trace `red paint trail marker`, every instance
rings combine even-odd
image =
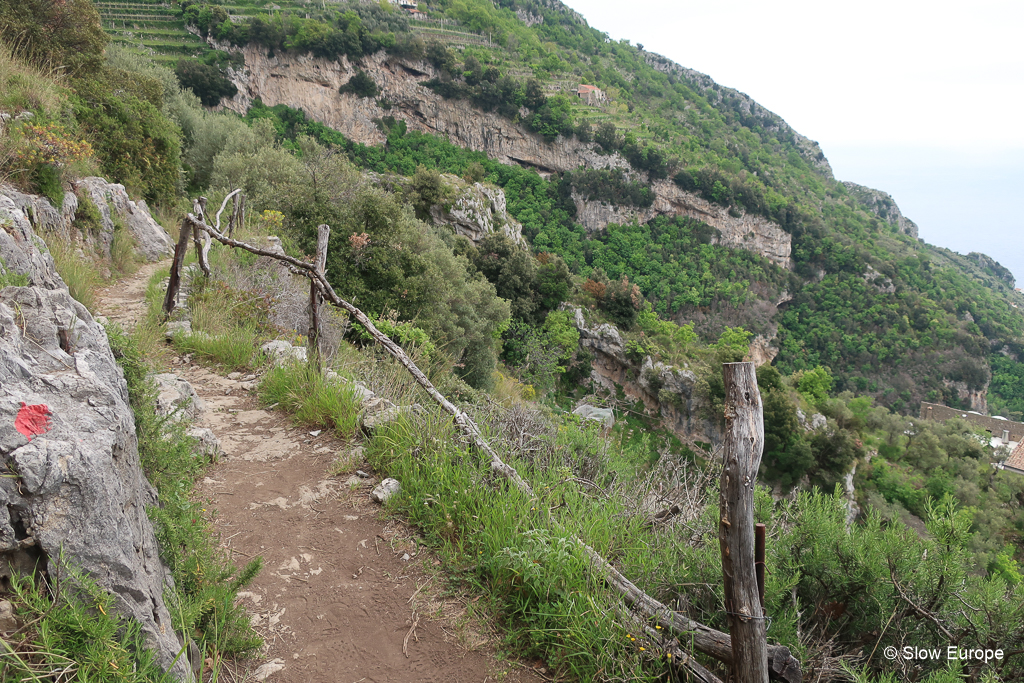
[[[15,420],[15,426],[18,431],[31,441],[33,436],[45,433],[52,428],[51,415],[50,410],[46,404],[28,405],[22,401],[22,406]]]

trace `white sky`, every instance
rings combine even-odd
[[[747,94],[782,117],[800,133],[820,143],[838,178],[890,192],[905,215],[919,224],[921,238],[959,252],[984,251],[1012,270],[1024,286],[1024,95],[1024,0],[977,0],[954,3],[947,0],[862,0],[856,3],[834,3],[823,0],[567,0],[592,26],[617,40],[627,39]]]

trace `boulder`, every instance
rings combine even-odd
[[[193,420],[198,418],[205,409],[205,403],[198,395],[189,382],[172,373],[152,374],[152,378],[156,383],[158,391],[156,411],[162,417],[170,416],[172,420],[188,419]]]
[[[7,287],[0,291],[0,467],[12,476],[0,477],[0,577],[34,571],[70,581],[70,568],[83,572],[116,597],[118,612],[139,623],[160,664],[179,680],[191,680],[192,674],[185,659],[174,661],[182,648],[163,597],[173,582],[163,563],[146,509],[159,503],[140,467],[133,416],[128,404],[127,386],[111,352],[105,331],[65,289],[37,287]],[[32,251],[38,246],[32,234],[22,245],[27,253],[17,262],[29,271],[47,262]],[[31,279],[52,284],[60,281],[55,276],[33,271]]]
[[[286,341],[280,340],[273,340],[262,345],[261,349],[278,366],[286,364],[293,361],[297,361],[303,363],[307,362],[307,349],[304,347],[296,347]]]
[[[137,202],[130,199],[123,185],[109,182],[100,177],[87,177],[76,182],[76,190],[86,194],[98,209],[102,218],[103,234],[101,239],[105,252],[108,256],[115,227],[115,219],[120,219],[136,240],[138,253],[149,261],[157,261],[173,254],[175,246],[167,232],[153,219],[145,202],[141,199]]]
[[[600,408],[588,404],[584,404],[575,408],[572,412],[577,415],[586,420],[593,420],[598,422],[607,429],[611,429],[615,423],[614,411],[610,408]]]

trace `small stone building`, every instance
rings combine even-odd
[[[605,102],[608,99],[601,89],[596,86],[582,84],[577,87],[576,95],[586,104],[592,106]]]

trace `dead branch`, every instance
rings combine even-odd
[[[699,651],[727,664],[733,664],[732,642],[729,635],[699,623],[673,611],[638,588],[595,551],[580,540],[576,539],[593,564],[604,576],[607,583],[621,593],[627,603],[647,618],[655,620],[658,625],[682,635],[681,640]],[[788,683],[801,683],[800,663],[785,646],[768,645],[769,675],[771,679]]]

